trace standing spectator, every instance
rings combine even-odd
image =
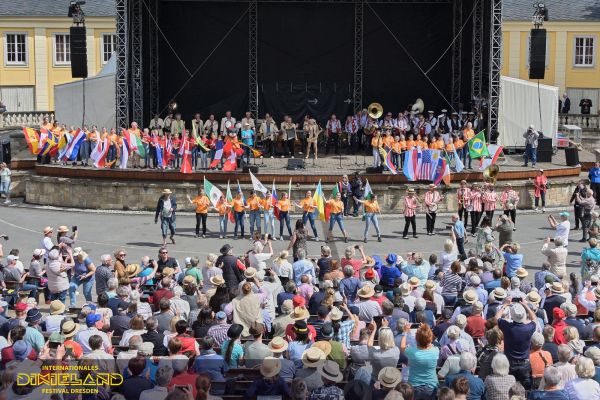
[[[557,236],[554,240],[555,247],[553,249],[549,248],[551,240],[548,236],[545,241],[541,250],[542,254],[546,256],[547,260],[550,265],[549,271],[556,276],[561,279],[566,277],[566,263],[568,252],[567,248],[564,245],[564,238],[561,236]]]
[[[59,251],[55,249],[48,254],[49,262],[47,269],[48,283],[48,288],[50,292],[50,300],[54,300],[57,299],[66,304],[67,291],[68,291],[70,285],[67,271],[71,269],[74,265],[71,257],[68,263],[60,260],[60,256]]]
[[[445,386],[452,387],[457,379],[463,378],[467,380],[469,390],[466,399],[469,400],[483,400],[485,388],[483,380],[474,374],[477,364],[477,360],[474,355],[467,351],[460,354],[459,367],[460,365],[460,372],[449,375],[445,378]]]
[[[154,221],[156,224],[160,216],[161,227],[161,231],[163,239],[162,245],[166,247],[167,241],[167,236],[170,230],[170,239],[173,244],[175,244],[176,222],[176,214],[177,204],[175,196],[171,196],[173,192],[169,189],[164,189],[161,196],[158,201],[155,212]]]
[[[544,169],[539,169],[536,176],[533,181],[534,187],[534,204],[535,206],[534,211],[538,211],[538,208],[540,200],[541,199],[542,212],[545,212],[546,197],[546,193],[548,188],[548,180],[544,173]]]
[[[5,199],[4,204],[8,204],[11,203],[10,197],[10,193],[11,177],[12,173],[5,162],[1,162],[0,165],[0,193]]]
[[[421,324],[415,333],[416,345],[410,345],[407,349],[406,339],[406,335],[401,344],[401,351],[407,356],[409,371],[408,382],[413,386],[415,399],[434,398],[437,392],[438,384],[438,379],[436,373],[436,368],[439,357],[439,349],[432,344],[433,338],[433,334],[428,325]],[[408,324],[407,328],[411,327]]]
[[[596,204],[600,204],[600,162],[595,162],[594,166],[589,170],[588,177],[591,183],[590,186],[594,193],[594,196],[596,200]]]
[[[553,364],[551,354],[548,352],[541,349],[544,343],[544,337],[540,332],[536,332],[532,335],[531,342],[531,349],[529,358],[531,363],[533,383],[532,388],[536,388],[540,386],[540,383],[544,375],[544,371],[547,366],[551,366]]]
[[[535,168],[537,157],[537,152],[539,133],[534,129],[534,125],[530,125],[527,131],[522,135],[525,140],[525,145],[524,162],[523,167],[527,167],[530,159],[533,165]]]

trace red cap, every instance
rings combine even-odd
[[[373,279],[375,276],[374,270],[370,268],[365,272],[365,278],[371,280],[369,279]]]
[[[557,307],[556,306],[553,310],[553,315],[554,319],[558,319],[561,320],[565,318],[565,314],[563,310]]]
[[[15,306],[15,311],[19,312],[23,312],[27,310],[27,305],[28,304],[20,302],[22,303],[17,303]]]
[[[295,295],[292,299],[293,305],[295,307],[304,307],[306,302],[304,297],[303,297],[299,295]]]

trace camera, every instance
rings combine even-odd
[[[78,228],[77,226],[72,226],[72,231],[75,232],[79,229]]]

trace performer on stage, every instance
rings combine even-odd
[[[283,228],[284,222],[287,227],[288,233],[291,238],[292,234],[291,227],[289,212],[291,204],[287,192],[283,192],[281,199],[278,200],[275,206],[279,211],[279,230],[280,234],[279,236],[279,240],[284,241],[283,234]]]
[[[464,215],[464,224],[465,228],[468,224],[468,222],[470,203],[470,190],[465,179],[460,182],[460,187],[457,192],[458,215],[460,220],[463,220]]]
[[[463,131],[463,140],[465,144],[465,148],[463,152],[463,159],[462,161],[466,169],[472,169],[471,165],[472,163],[472,159],[471,159],[467,145],[468,141],[472,139],[475,135],[473,128],[472,130],[472,125],[469,121],[466,125],[465,129]]]
[[[226,116],[221,119],[220,130],[220,131],[223,136],[228,135],[234,131],[236,123],[236,119],[232,117],[231,111],[226,111],[225,115]]]
[[[471,209],[471,233],[474,238],[476,235],[476,230],[480,220],[483,213],[482,193],[478,184],[477,183],[473,183],[469,196]]]
[[[191,204],[196,206],[196,211],[195,209],[196,217],[195,236],[196,238],[200,237],[200,224],[202,224],[202,238],[206,238],[206,223],[208,214],[208,210],[210,205],[210,199],[206,195],[203,187],[200,187],[198,191],[198,195],[192,200],[188,194],[187,198],[190,203]]]
[[[266,112],[265,117],[259,129],[260,139],[257,140],[263,140],[263,145],[264,149],[268,151],[271,158],[274,158],[275,154],[276,144],[276,138],[279,131],[275,122],[270,114]]]
[[[259,231],[261,230],[260,225],[261,227],[261,213],[262,199],[256,194],[255,190],[251,190],[250,195],[247,200],[247,204],[249,208],[250,220],[250,234],[252,238],[256,226],[256,230]]]
[[[245,229],[244,222],[245,210],[249,208],[249,206],[244,204],[244,201],[242,197],[242,192],[238,191],[235,196],[232,200],[231,204],[234,212],[235,225],[234,230],[234,239],[238,239],[238,227],[241,232],[241,237],[243,240]]]
[[[418,238],[416,231],[416,212],[419,202],[415,194],[415,190],[412,188],[407,189],[407,195],[404,199],[404,208],[405,224],[403,234],[403,239],[408,239],[408,235],[409,225],[412,225],[413,238]]]
[[[535,190],[534,195],[534,204],[535,206],[534,211],[538,211],[539,202],[541,198],[542,212],[545,212],[546,194],[548,183],[547,177],[544,174],[544,169],[539,169],[537,175],[534,180],[534,186]]]
[[[274,234],[274,219],[275,221],[274,213],[274,209],[272,201],[272,191],[268,190],[264,199],[262,199],[261,206],[263,212],[264,224],[264,228],[263,233],[266,235],[271,235],[272,238]]]
[[[252,150],[254,146],[254,137],[255,133],[253,128],[247,123],[243,123],[242,127],[241,136],[243,145],[244,144],[243,148],[244,152],[242,158],[241,156],[241,161],[242,167],[250,163],[250,158],[253,154]]]
[[[379,148],[383,146],[383,139],[381,136],[381,132],[378,128],[374,133],[374,134],[371,140],[371,144],[373,159],[373,168],[379,168],[382,164],[381,156],[379,152]]]
[[[320,133],[320,128],[317,123],[315,119],[310,119],[306,125],[305,131],[306,135],[307,144],[306,151],[306,155],[305,159],[309,158],[311,147],[314,149],[314,160],[318,159],[318,137]]]
[[[337,118],[335,114],[332,114],[326,125],[326,131],[328,140],[327,140],[325,152],[326,155],[329,154],[329,149],[332,145],[336,154],[339,154],[339,148],[338,150],[339,142],[339,135],[342,131],[341,124]]]
[[[305,227],[307,221],[309,221],[316,241],[320,240],[319,239],[317,231],[315,224],[315,218],[314,213],[316,209],[317,205],[315,201],[312,196],[312,192],[310,190],[306,192],[306,197],[299,203],[294,203],[295,206],[303,209],[302,221]]]
[[[284,120],[281,124],[281,129],[286,145],[287,150],[286,151],[286,155],[290,157],[290,158],[294,158],[295,154],[295,142],[297,138],[297,132],[296,134],[297,125],[293,123],[291,116],[287,115],[284,116]]]
[[[194,136],[200,136],[204,131],[204,123],[202,119],[201,118],[201,114],[197,112],[192,120],[192,132]]]
[[[330,211],[329,225],[327,237],[326,242],[333,240],[332,231],[336,221],[342,232],[344,238],[344,242],[348,243],[347,242],[348,240],[346,232],[344,228],[343,218],[344,214],[344,204],[341,199],[341,195],[338,191],[335,198],[330,198],[327,202],[327,206],[329,207]]]
[[[497,194],[492,184],[488,182],[485,186],[485,190],[482,196],[482,200],[485,213],[487,217],[491,220],[493,220],[494,213],[496,208],[497,198]]]
[[[356,115],[355,120],[357,121],[358,127],[357,135],[358,145],[359,147],[363,145],[364,143],[365,128],[366,128],[369,120],[368,113],[367,109],[363,109]]]
[[[353,116],[347,116],[345,124],[344,129],[348,136],[348,143],[349,147],[348,150],[348,154],[355,154],[358,150],[358,139],[357,135],[358,129],[358,124],[356,120]]]
[[[160,198],[159,198],[155,212],[154,221],[156,225],[160,216],[161,230],[163,241],[162,246],[167,246],[167,237],[170,230],[170,239],[173,245],[175,241],[174,237],[176,233],[176,214],[177,204],[175,196],[172,196],[172,191],[169,189],[164,189]]]
[[[442,201],[442,197],[439,193],[435,184],[430,184],[428,192],[425,193],[424,201],[426,210],[426,223],[427,235],[431,236],[435,234],[434,230],[435,228],[436,216],[439,204]]]
[[[243,127],[246,123],[254,132],[256,129],[255,122],[250,111],[246,111],[244,119],[243,117],[241,122]]]
[[[173,138],[179,137],[180,139],[185,127],[185,122],[180,118],[182,117],[180,113],[176,113],[175,115],[175,119],[172,121],[170,131]]]
[[[500,199],[504,211],[504,215],[509,216],[513,223],[513,230],[516,230],[516,211],[519,200],[519,196],[517,192],[513,190],[511,183],[507,183],[503,192]]]
[[[219,238],[222,239],[226,237],[227,233],[227,227],[229,210],[233,205],[226,201],[224,195],[221,195],[217,203],[215,208],[218,213],[219,217]]]
[[[171,126],[174,119],[173,116],[173,112],[171,111],[169,111],[163,123],[163,135],[171,131]]]
[[[163,133],[164,123],[163,119],[160,118],[159,114],[155,114],[153,118],[150,122],[149,125],[149,129],[152,130],[156,130],[158,134],[162,135]]]
[[[375,229],[377,236],[378,242],[381,242],[380,229],[378,221],[377,214],[380,213],[380,207],[378,203],[378,195],[372,194],[370,198],[365,200],[357,199],[356,201],[363,204],[365,221],[364,240],[363,238],[364,243],[367,243],[368,234],[371,222]]]
[[[218,135],[219,130],[218,127],[218,123],[215,119],[215,118],[214,114],[211,114],[207,120],[204,123],[203,127],[204,133],[206,133],[209,138],[213,135],[212,134]]]

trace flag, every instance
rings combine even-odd
[[[464,169],[464,165],[462,162],[462,161],[458,155],[457,151],[453,144],[453,151],[455,163],[455,170],[457,173],[462,171]]]
[[[255,177],[251,171],[249,171],[253,187],[253,188],[255,191],[263,193],[263,195],[266,194],[267,190],[267,188],[260,182],[258,178]]]
[[[162,167],[163,165],[163,155],[162,148],[160,145],[160,141],[158,140],[158,136],[154,133],[153,136],[152,140],[155,146],[156,152],[156,165]]]
[[[290,201],[291,203],[291,195],[292,183],[292,179],[291,177],[289,182],[288,189],[288,198]]]
[[[51,149],[51,154],[55,156],[58,151],[58,159],[62,159],[66,156],[65,155],[67,149],[66,148],[70,140],[71,135],[69,133],[65,132],[64,132],[62,136],[60,138],[56,147],[52,150]]]
[[[109,146],[108,143],[108,138],[104,138],[103,140],[98,140],[95,148],[91,153],[90,157],[93,161],[93,165],[97,168],[103,168],[104,164],[107,154]]]
[[[491,144],[487,146],[489,151],[490,155],[489,157],[484,157],[480,158],[480,165],[479,169],[482,170],[496,163],[503,150],[503,147],[498,145]]]
[[[439,155],[439,150],[433,150],[427,149],[422,151],[422,155],[418,169],[416,173],[416,180],[425,180],[430,181],[432,177],[436,165],[435,163]]]
[[[404,152],[404,156],[403,173],[407,180],[413,181],[417,178],[415,178],[414,159],[416,151],[415,149],[411,149]]]
[[[450,174],[449,163],[448,159],[444,156],[439,155],[437,159],[436,167],[433,174],[432,179],[433,183],[437,185],[443,181],[448,186],[450,182]]]
[[[180,170],[180,172],[185,174],[192,173],[191,158],[191,156],[190,143],[186,136],[181,147],[182,149],[183,147],[183,156],[181,165]]]
[[[279,218],[279,209],[275,207],[275,203],[276,204],[278,200],[275,184],[275,180],[273,180],[272,188],[271,201],[272,205],[274,208],[274,215],[278,220]]]
[[[139,136],[137,135],[132,131],[130,131],[129,134],[129,142],[131,146],[131,150],[136,152],[141,158],[144,158],[146,154],[146,150],[145,149],[144,144]]]
[[[127,137],[123,137],[122,140],[122,150],[119,169],[126,169],[129,155],[130,147]]]
[[[481,131],[471,139],[467,143],[469,154],[472,159],[484,157],[490,155],[486,143],[484,131]]]
[[[228,180],[226,196],[226,200],[229,204],[233,200],[232,193],[231,194],[230,184]],[[231,208],[228,214],[229,221],[233,223],[234,221],[235,223],[235,218],[233,212],[233,208]]]
[[[84,130],[78,129],[75,135],[72,140],[68,144],[66,152],[65,157],[72,161],[75,161],[79,152],[80,147],[84,140],[86,139],[87,135]]]
[[[369,183],[368,179],[367,178],[366,183],[364,189],[364,198],[370,200],[374,194]]]
[[[247,203],[244,195],[240,185],[239,180],[237,181],[238,187],[237,191],[241,194],[242,200],[244,205],[247,205]]]
[[[215,185],[214,185],[204,177],[204,190],[213,205],[215,208],[219,200],[223,194],[221,190]]]
[[[395,175],[398,173],[396,168],[393,163],[391,158],[392,156],[392,152],[387,150],[382,147],[379,147],[379,152],[381,157],[384,162],[385,165],[390,172]]]
[[[58,144],[58,140],[55,134],[49,131],[46,131],[45,137],[43,142],[42,143],[42,147],[40,150],[40,154],[44,155],[45,156],[49,154],[57,145]]]
[[[210,150],[205,144],[202,140],[201,138],[197,138],[196,141],[197,144],[201,150],[201,151],[205,153],[210,151]]]
[[[315,201],[316,205],[315,212],[318,212],[318,219],[324,221],[326,220],[325,215],[325,197],[322,189],[321,180],[320,180],[317,186],[313,195],[313,200]]]
[[[237,154],[235,150],[231,141],[228,141],[223,147],[223,153],[227,159],[226,160],[223,165],[223,171],[234,171],[237,167]]]
[[[222,158],[223,154],[223,149],[224,145],[222,140],[219,139],[216,144],[215,149],[215,154],[212,161],[210,165],[211,170],[212,169],[216,168],[219,164]]]
[[[38,133],[35,129],[27,127],[23,127],[23,131],[28,147],[32,154],[37,154],[39,149],[40,141],[40,139]]]
[[[253,157],[256,158],[260,158],[262,156],[262,152],[256,149],[252,148],[251,147],[252,154],[253,152]]]

